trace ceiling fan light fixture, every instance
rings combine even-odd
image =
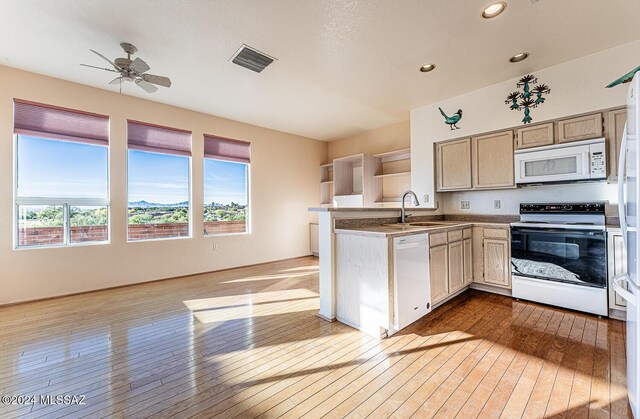
[[[426,73],[429,72],[433,71],[435,68],[436,67],[435,64],[426,64],[420,67],[420,72]]]
[[[509,59],[510,62],[513,63],[517,63],[522,61],[528,58],[529,57],[529,53],[525,52],[521,52],[521,53],[516,54]]]
[[[482,17],[486,19],[490,19],[496,17],[502,13],[506,8],[506,3],[504,2],[497,2],[491,4],[484,9],[482,13]]]

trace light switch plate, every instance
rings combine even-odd
[[[494,200],[494,209],[500,209],[501,207],[501,200]]]
[[[470,207],[470,201],[464,200],[460,202],[460,208],[463,209],[469,209]]]

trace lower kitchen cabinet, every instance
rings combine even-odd
[[[473,282],[473,261],[472,240],[471,238],[463,240],[463,260],[464,268],[463,266],[464,286],[468,285]]]
[[[484,254],[484,282],[491,285],[511,288],[511,279],[509,255],[509,244],[508,240],[488,238],[484,238],[483,242]]]
[[[473,279],[473,268],[472,227],[461,229],[451,229],[445,232],[430,234],[430,248],[429,253],[431,293],[431,301],[434,305],[459,292],[471,283]]]
[[[463,241],[457,241],[448,244],[448,264],[449,276],[448,280],[449,286],[449,293],[454,293],[465,287],[464,278]]]
[[[607,243],[608,249],[608,269],[609,305],[609,309],[624,311],[626,311],[626,301],[612,288],[611,279],[615,276],[627,272],[626,252],[622,235],[619,229],[608,232],[608,239]]]
[[[476,226],[473,230],[472,248],[473,250],[473,281],[476,283],[511,289],[510,237],[510,231],[508,227],[486,227]]]
[[[431,289],[431,301],[432,305],[436,304],[448,296],[449,292],[449,283],[448,279],[449,275],[448,262],[448,246],[446,244],[432,247],[429,250],[430,281]]]

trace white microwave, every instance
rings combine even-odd
[[[520,150],[515,151],[515,176],[516,184],[548,183],[606,179],[606,150],[604,137],[596,139]]]

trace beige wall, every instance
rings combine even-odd
[[[434,152],[434,142],[474,135],[521,125],[522,113],[510,110],[504,102],[507,95],[514,90],[519,77],[440,102],[411,110],[412,189],[417,192],[421,200],[426,196],[432,197],[435,193]],[[538,82],[548,84],[552,90],[544,104],[532,110],[533,123],[624,105],[626,99],[627,85],[610,89],[604,88],[607,84],[637,66],[640,53],[640,40],[613,48],[551,67],[534,71],[528,70],[528,60],[522,63],[523,75],[531,72],[538,77]],[[602,200],[608,201],[607,212],[615,215],[617,205],[614,186],[603,183],[594,183],[587,186],[571,185],[557,185],[498,191],[478,191],[441,194],[440,201],[444,201],[445,213],[513,214],[518,212],[518,203],[523,202],[541,200],[554,202]],[[462,120],[457,124],[461,129],[452,131],[443,122],[438,107],[448,112],[461,108],[464,112]],[[460,210],[460,200],[470,200],[470,210]],[[502,200],[500,209],[493,209],[493,199]]]
[[[322,142],[94,88],[0,66],[0,305],[4,304],[209,271],[309,254],[308,237],[308,222],[313,219],[306,208],[318,205],[319,167],[327,159],[327,144]],[[13,97],[109,115],[110,119],[111,244],[106,245],[26,250],[13,250],[13,152],[12,129]],[[125,131],[127,118],[193,131],[192,188],[193,222],[194,238],[148,242],[126,243],[126,146]],[[251,192],[251,214],[252,234],[203,238],[203,133],[252,141]],[[219,251],[212,252],[213,243],[219,243]]]
[[[360,153],[374,154],[406,148],[410,148],[410,127],[409,120],[399,123],[387,126],[360,134],[329,142],[328,151],[328,156],[330,162],[335,158],[347,156]]]

